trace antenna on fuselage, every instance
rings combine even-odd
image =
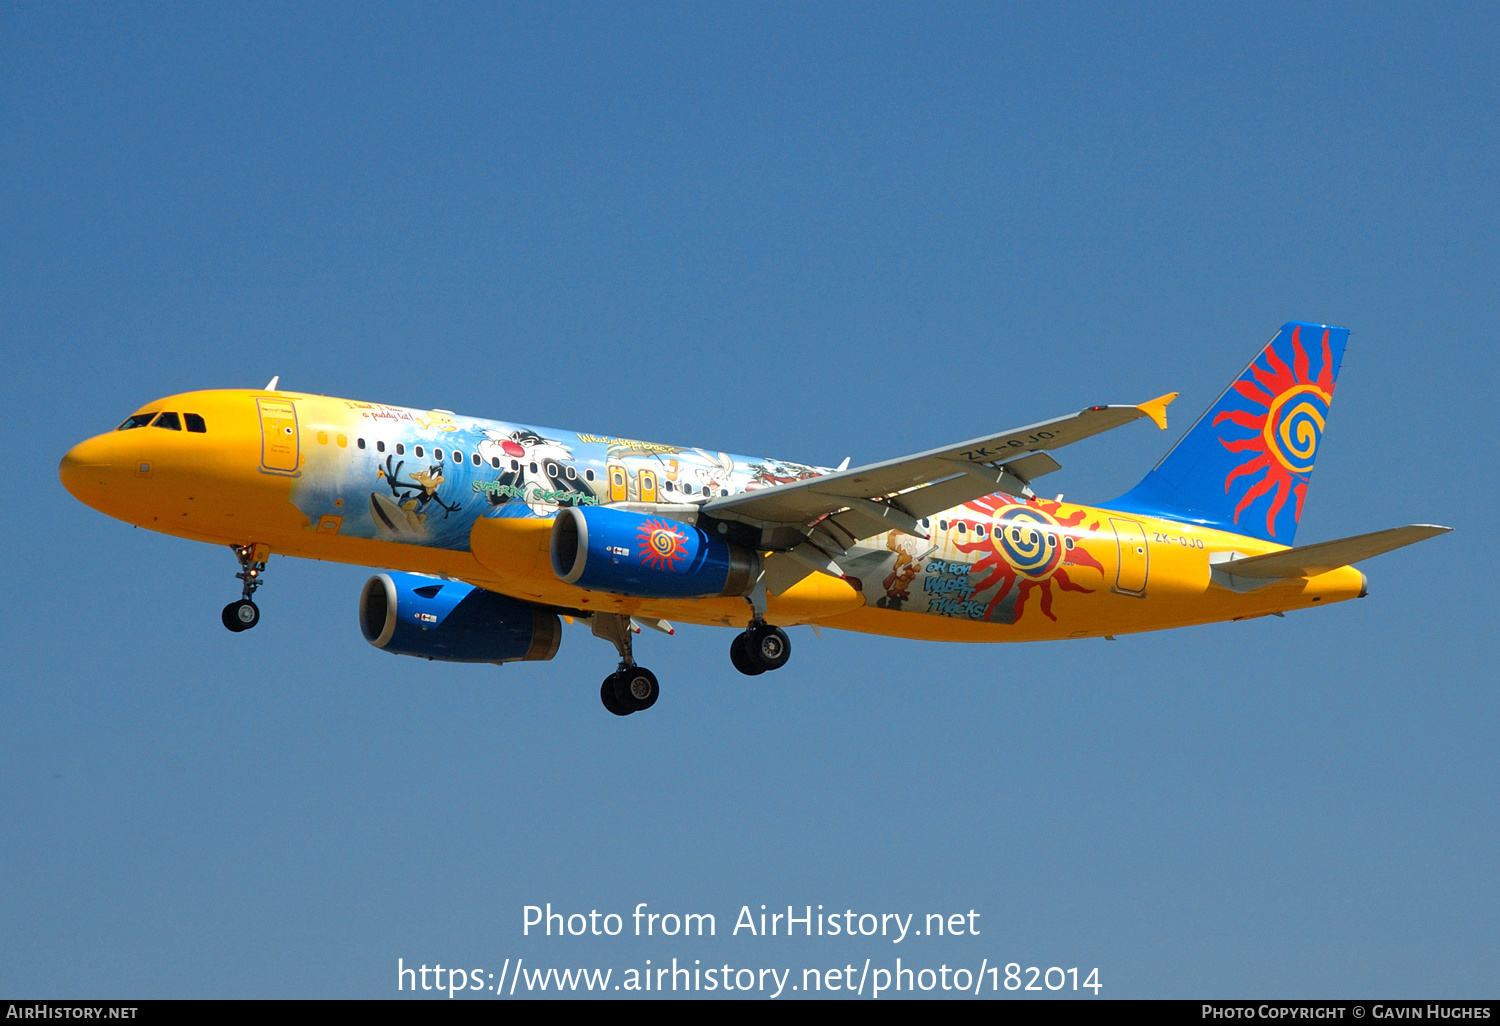
[[[279,375],[276,375],[269,381],[264,390],[269,391],[273,391],[277,390],[279,381]]]

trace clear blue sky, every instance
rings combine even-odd
[[[1494,511],[1500,18],[1491,5],[599,5],[7,5],[0,12],[0,338],[11,457],[0,577],[0,993],[18,996],[382,996],[394,993],[396,959],[498,970],[504,959],[623,968],[672,958],[738,966],[971,965],[1099,966],[1106,996],[1495,996],[1500,935]],[[1416,521],[1454,525],[1456,533],[1368,563],[1369,599],[1275,619],[1100,641],[1022,646],[946,646],[797,629],[789,667],[753,680],[731,670],[727,631],[691,628],[639,643],[664,692],[651,713],[615,720],[597,702],[612,650],[576,629],[553,663],[474,668],[394,658],[365,645],[354,622],[362,568],[273,560],[258,630],[234,637],[217,620],[237,588],[228,552],[129,528],[72,501],[55,477],[61,453],[155,396],[198,387],[284,387],[827,464],[883,458],[1099,404],[1181,391],[1171,437],[1139,424],[1068,450],[1046,489],[1101,502],[1129,488],[1284,320],[1346,324],[1353,332],[1298,540],[1310,542]],[[741,904],[900,913],[979,910],[981,937],[780,942],[724,936]],[[521,907],[548,902],[564,910],[714,911],[722,934],[710,942],[522,938]]]

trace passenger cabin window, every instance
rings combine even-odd
[[[591,469],[585,469],[585,476],[586,480],[590,482],[594,481],[595,477],[594,471]]]
[[[127,430],[135,428],[144,427],[150,424],[157,414],[153,411],[148,413],[136,414],[125,420],[116,430]]]
[[[414,451],[414,453],[417,458],[424,458],[424,447],[420,445],[416,445]]]
[[[385,445],[384,441],[376,441],[376,448],[378,452],[385,452]]]
[[[480,455],[476,452],[471,454],[471,461],[474,466],[480,466],[482,462]]]
[[[397,442],[395,446],[395,453],[398,455],[404,455],[406,450],[405,449],[404,443]]]
[[[520,463],[516,460],[512,459],[510,462],[510,468],[512,472],[517,472],[520,468]]]
[[[206,425],[202,416],[194,413],[185,413],[184,418],[187,430],[194,433],[206,433]]]
[[[444,462],[444,451],[441,449],[433,449],[433,455],[434,459],[439,462]]]
[[[356,439],[357,448],[362,450],[366,448],[366,441],[361,437]]]
[[[500,461],[498,457],[491,457],[490,461],[492,468],[496,469],[500,469]]]
[[[530,472],[533,474],[537,474],[539,471],[537,462],[533,461],[529,465]]]
[[[176,412],[163,412],[157,417],[152,426],[177,431],[181,430],[180,418]]]

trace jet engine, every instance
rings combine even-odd
[[[417,656],[433,660],[478,663],[549,660],[557,653],[562,631],[559,617],[548,610],[464,583],[393,571],[372,577],[365,583],[360,597],[359,616],[363,637],[376,647],[394,654]]]
[[[695,526],[663,516],[642,514],[608,507],[590,506],[565,508],[556,516],[550,539],[552,568],[561,581],[588,589],[649,598],[680,598],[748,595],[758,577],[759,557],[754,551],[705,533]]]

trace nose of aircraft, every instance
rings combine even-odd
[[[107,488],[115,459],[111,435],[101,435],[78,444],[65,454],[59,465],[59,476],[63,485],[74,497],[88,505],[97,507],[102,491]]]

